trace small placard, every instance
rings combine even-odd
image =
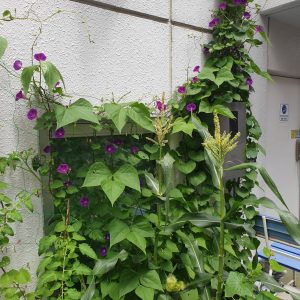
[[[289,108],[288,104],[280,104],[280,121],[288,121],[289,113]]]
[[[291,130],[291,139],[299,139],[300,137],[300,130]]]

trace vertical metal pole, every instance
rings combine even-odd
[[[269,241],[268,232],[266,218],[265,216],[262,216],[262,220],[264,229],[264,233],[265,237],[266,247],[269,248]]]

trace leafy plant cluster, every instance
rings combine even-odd
[[[9,256],[13,251],[13,247],[10,243],[10,239],[15,235],[14,228],[15,224],[23,222],[23,218],[22,213],[25,208],[28,212],[33,212],[32,198],[38,196],[38,191],[36,190],[30,192],[26,190],[22,190],[18,192],[14,200],[3,191],[9,188],[8,184],[2,181],[0,181],[0,249],[1,252],[0,269],[2,273],[0,277],[0,294],[3,299],[10,299],[14,300],[23,299],[34,299],[35,294],[31,292],[27,292],[26,285],[31,282],[31,276],[27,268],[13,269],[10,266],[11,261]],[[9,167],[15,169],[19,168],[27,170],[28,160],[32,154],[32,150],[30,150],[19,153],[15,152],[11,154],[6,158],[1,158],[0,163],[0,172],[4,173],[6,168]]]
[[[262,131],[252,113],[249,95],[253,90],[251,74],[256,73],[269,79],[268,73],[262,72],[249,55],[249,47],[261,45],[260,37],[267,39],[263,30],[251,17],[252,12],[258,13],[259,7],[250,0],[228,0],[220,3],[209,26],[213,29],[213,41],[203,47],[208,57],[203,68],[195,67],[195,76],[182,85],[167,104],[163,95],[153,108],[138,102],[124,103],[115,101],[95,106],[83,98],[64,106],[67,97],[61,72],[41,53],[35,54],[35,64],[23,67],[17,64],[15,70],[20,71],[21,88],[16,97],[16,101],[26,101],[29,108],[27,118],[35,123],[35,130],[48,129],[50,134],[50,143],[32,158],[32,152],[21,152],[2,159],[8,166],[14,162],[37,178],[49,176],[49,184],[41,183],[44,190],[48,191],[56,211],[49,221],[49,232],[39,243],[40,264],[37,271],[38,281],[36,292],[28,295],[19,287],[31,280],[24,268],[10,276],[7,271],[0,279],[0,289],[4,287],[5,299],[112,299],[174,300],[221,299],[277,299],[275,292],[286,291],[272,278],[263,272],[257,256],[258,241],[253,226],[259,204],[275,209],[295,241],[300,243],[299,222],[288,210],[282,212],[269,198],[258,199],[252,192],[259,173],[277,198],[286,206],[276,186],[263,167],[254,162],[261,147],[258,143]],[[225,154],[235,147],[236,139],[229,134],[222,135],[218,115],[235,118],[227,105],[232,102],[244,102],[247,112],[247,145],[245,151],[246,162],[229,169],[234,170],[245,169],[244,176],[230,181],[224,179]],[[6,236],[12,233],[7,226],[9,220],[20,221],[19,203],[3,202],[3,224],[0,228],[4,234],[5,248],[8,242]],[[95,132],[94,136],[79,138],[67,138],[68,131],[76,130],[76,122],[87,121]],[[268,252],[271,268],[281,270]],[[31,209],[30,203],[22,193],[19,200]],[[3,55],[8,43],[0,42]],[[290,294],[295,299],[300,299],[298,294]]]

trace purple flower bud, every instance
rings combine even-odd
[[[37,110],[34,108],[33,108],[28,111],[27,116],[28,120],[35,120],[37,117]]]
[[[68,180],[64,181],[64,187],[67,188],[71,186],[72,186],[72,181]]]
[[[256,32],[261,33],[264,31],[263,27],[260,25],[256,25],[255,29],[256,27]]]
[[[199,78],[196,76],[192,78],[192,83],[196,83],[199,82]]]
[[[99,250],[99,252],[100,256],[105,257],[107,254],[107,248],[105,247],[101,247]]]
[[[252,87],[253,81],[253,79],[249,76],[246,80],[246,84],[250,87]]]
[[[55,84],[55,88],[59,87],[60,85],[60,81],[59,81]]]
[[[47,154],[51,153],[51,146],[50,145],[46,145],[48,146],[44,147],[43,152]]]
[[[22,61],[18,60],[16,60],[13,65],[14,70],[19,71],[22,67]]]
[[[164,104],[163,106],[163,103],[159,100],[157,101],[156,102],[156,107],[159,111],[166,110],[166,105]]]
[[[71,169],[68,164],[64,163],[62,164],[60,164],[57,168],[57,172],[61,174],[68,174],[71,170]]]
[[[250,12],[245,11],[243,14],[243,17],[248,20],[252,17],[251,16]]]
[[[139,180],[140,187],[141,189],[144,185],[144,181],[143,178],[140,177]]]
[[[226,10],[227,4],[226,2],[223,2],[219,4],[219,9],[223,11]]]
[[[195,111],[197,107],[195,103],[190,103],[186,105],[186,110],[191,113]]]
[[[110,233],[106,233],[104,237],[104,238],[106,241],[110,241]]]
[[[183,94],[186,92],[186,88],[183,86],[179,86],[178,89],[178,93]]]
[[[209,22],[209,27],[212,28],[214,27],[220,23],[220,19],[219,18],[215,18],[213,19],[211,20],[213,21]]]
[[[79,202],[81,207],[88,207],[89,203],[89,199],[86,197],[81,197]]]
[[[193,70],[193,72],[199,72],[200,68],[200,66],[195,66]]]
[[[25,96],[22,90],[20,90],[16,95],[15,100],[17,101],[21,99],[25,99]]]
[[[109,154],[112,154],[116,152],[117,150],[117,148],[112,144],[107,144],[105,147],[105,152]]]
[[[47,58],[45,54],[43,53],[38,53],[34,54],[35,61],[36,60],[40,62],[41,61],[45,61]]]
[[[57,129],[54,133],[54,137],[57,138],[63,138],[65,134],[65,132],[63,128],[61,128]]]
[[[132,146],[130,149],[132,154],[135,154],[139,152],[139,148],[136,146]]]

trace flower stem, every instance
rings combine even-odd
[[[220,184],[219,188],[220,192],[220,219],[221,217],[220,224],[220,230],[219,251],[219,261],[218,280],[218,284],[217,289],[216,300],[220,300],[222,299],[223,285],[223,280],[224,260],[224,238],[225,234],[224,223],[224,219],[226,212],[225,203],[224,184],[223,186],[222,176],[220,176]]]
[[[153,253],[155,265],[156,264],[158,263],[158,233],[160,229],[161,213],[161,207],[160,203],[157,203],[157,218],[158,216],[157,229],[155,234],[154,247],[154,253]],[[159,195],[163,194],[162,193],[163,177],[162,170],[161,166],[157,163],[156,167],[157,169],[157,173],[159,189]],[[161,160],[162,156],[162,148],[160,145],[159,152],[159,160]]]

